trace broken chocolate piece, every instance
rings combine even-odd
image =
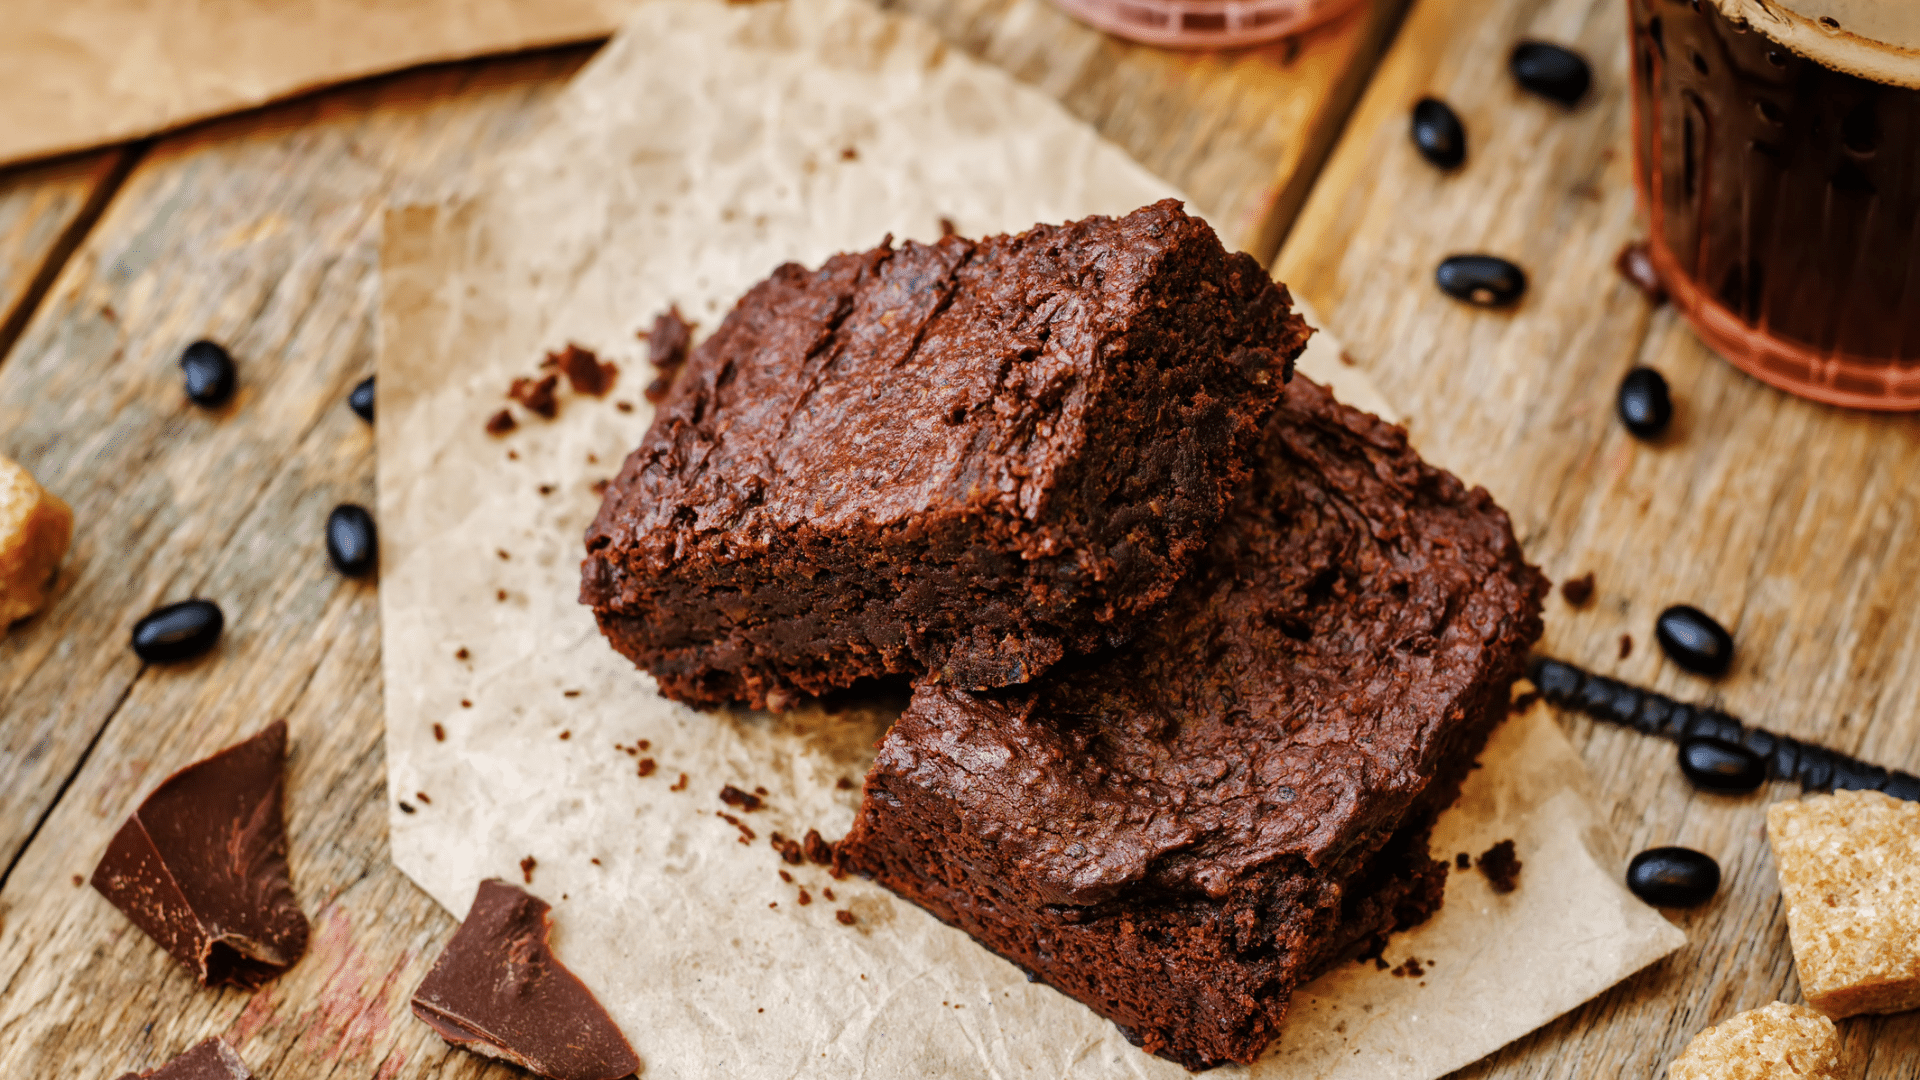
[[[412,1011],[447,1041],[486,1056],[508,1060],[552,1080],[617,1080],[634,1074],[640,1060],[590,990],[553,955],[548,944],[550,905],[501,879],[482,881],[470,911],[412,998]]]
[[[207,986],[225,983],[253,990],[293,965],[306,950],[310,929],[291,886],[282,806],[287,728],[284,720],[276,721],[254,737],[177,772],[156,788],[115,836],[92,876],[92,885]]]
[[[562,350],[548,353],[541,366],[545,368],[555,368],[566,377],[574,392],[594,396],[602,396],[613,387],[619,368],[613,363],[599,361],[596,353],[569,342]]]
[[[254,1080],[254,1076],[244,1062],[224,1039],[216,1037],[206,1040],[154,1070],[124,1073],[118,1080]]]
[[[538,379],[517,377],[512,381],[507,396],[523,405],[530,411],[547,419],[553,419],[557,414],[558,406],[555,394],[558,379],[558,375],[550,374]]]

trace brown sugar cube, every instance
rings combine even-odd
[[[43,489],[27,470],[5,457],[0,457],[0,635],[14,622],[37,612],[45,603],[47,589],[72,539],[73,512],[62,500]]]
[[[1768,832],[1786,905],[1790,940],[1803,992],[1812,1006],[1830,1017],[1899,1012],[1920,1007],[1920,805],[1871,791],[1844,791],[1771,805],[1768,812]]]
[[[1773,1080],[1790,1077],[1794,1080],[1837,1080],[1842,1074],[1837,1032],[1832,1021],[1809,1008],[1777,1002],[1739,1014],[1695,1036],[1669,1069],[1668,1080]]]

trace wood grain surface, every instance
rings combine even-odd
[[[1487,487],[1509,511],[1530,555],[1557,581],[1594,572],[1597,594],[1584,608],[1550,598],[1544,652],[1690,700],[1717,703],[1749,721],[1913,772],[1920,759],[1920,619],[1906,594],[1920,569],[1920,418],[1846,412],[1799,400],[1750,379],[1708,352],[1669,308],[1655,308],[1613,270],[1616,252],[1646,229],[1632,193],[1626,17],[1621,0],[1418,0],[1281,252],[1275,275],[1308,299],[1400,409],[1422,454]],[[1799,997],[1774,868],[1763,833],[1764,805],[1797,791],[1784,783],[1742,799],[1695,793],[1678,772],[1673,744],[1566,717],[1630,851],[1676,843],[1713,854],[1727,875],[1720,897],[1699,911],[1670,913],[1691,937],[1686,949],[1548,1028],[1460,1074],[1467,1077],[1658,1076],[1694,1033],[1744,1008]],[[1572,44],[1594,62],[1596,91],[1571,111],[1521,93],[1504,71],[1507,52],[1523,36]],[[1734,670],[1718,682],[1687,675],[1663,660],[1651,633],[1659,610],[1690,602],[1722,620],[1738,641]],[[1532,278],[1529,293],[1512,313],[1483,312],[1447,298],[1432,283],[1437,262],[1462,251],[1495,253],[1518,262]],[[1839,1027],[1862,1077],[1920,1077],[1920,1014],[1844,1021]],[[1656,366],[1672,384],[1678,415],[1668,435],[1652,445],[1632,439],[1612,414],[1615,387],[1634,364]],[[1408,136],[1410,106],[1429,93],[1453,103],[1470,133],[1466,166],[1444,175],[1417,157]]]
[[[466,183],[478,163],[519,136],[588,53],[578,50],[434,69],[375,81],[168,136],[147,150],[61,269],[0,368],[0,445],[75,506],[77,536],[50,609],[0,639],[0,1075],[103,1075],[152,1066],[209,1034],[226,1033],[262,1077],[519,1076],[447,1047],[407,1014],[406,1001],[454,923],[389,864],[386,849],[376,582],[344,580],[326,564],[320,526],[335,503],[372,503],[373,432],[345,407],[346,391],[372,369],[378,215],[386,201],[429,201]],[[1118,45],[1062,19],[1039,0],[912,1],[961,44],[1016,67],[1210,207],[1229,209],[1245,246],[1277,243],[1398,5],[1263,51],[1184,58]],[[316,930],[309,957],[256,995],[204,990],[90,889],[78,884],[136,802],[168,773],[283,716],[292,728],[287,804],[295,885]],[[229,627],[213,654],[178,666],[143,667],[126,648],[132,622],[154,606],[193,595],[220,602]],[[184,401],[176,359],[183,345],[202,336],[225,342],[240,363],[235,401],[210,413]],[[65,173],[15,191],[0,177],[0,204],[61,205]]]
[[[137,153],[133,148],[116,148],[49,162],[0,170],[0,358],[6,355],[48,284],[90,225]]]

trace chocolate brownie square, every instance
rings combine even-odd
[[[1245,478],[1261,431],[1310,332],[1251,256],[1227,253],[1210,227],[1168,200],[1117,219],[1101,217],[973,241],[957,237],[835,256],[815,271],[788,264],[751,290],[689,359],[589,528],[580,595],[615,648],[651,672],[666,695],[704,708],[736,701],[777,709],[869,676],[908,674],[967,689],[1023,683],[1063,657],[1115,643],[1159,606],[1194,560]]]
[[[1425,919],[1439,905],[1446,864],[1428,858],[1426,837],[1506,707],[1510,688],[1538,634],[1546,580],[1526,562],[1505,515],[1486,494],[1419,460],[1400,429],[1336,403],[1322,387],[1296,377],[1267,429],[1254,477],[1163,618],[1125,648],[1064,663],[1027,686],[981,692],[924,682],[880,748],[854,828],[837,849],[840,866],[869,876],[1110,1019],[1142,1047],[1194,1069],[1253,1060],[1275,1036],[1294,987],[1369,940]]]

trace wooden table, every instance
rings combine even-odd
[[[78,534],[51,607],[0,642],[0,1074],[102,1076],[151,1066],[208,1034],[227,1033],[264,1078],[519,1075],[448,1048],[407,1014],[406,999],[454,925],[386,859],[377,583],[343,579],[325,564],[320,524],[336,502],[373,503],[373,432],[344,406],[348,389],[372,370],[380,207],[444,194],[540,120],[542,106],[592,52],[576,49],[428,69],[374,80],[141,143],[0,173],[0,447],[75,506]],[[1530,553],[1555,579],[1595,571],[1598,597],[1580,610],[1551,599],[1545,650],[1890,765],[1920,768],[1920,619],[1903,588],[1920,568],[1920,420],[1839,412],[1786,397],[1736,373],[1614,275],[1613,254],[1639,230],[1629,178],[1622,0],[1398,0],[1268,49],[1177,55],[1120,44],[1067,20],[1042,0],[895,0],[967,48],[1043,88],[1207,206],[1229,240],[1275,262],[1401,409],[1424,453],[1490,489],[1511,512]],[[1459,1074],[1510,1077],[1664,1076],[1664,1065],[1700,1027],[1797,990],[1760,810],[1768,799],[1701,796],[1680,779],[1669,745],[1567,718],[1615,824],[1633,847],[1682,842],[1718,856],[1728,885],[1707,909],[1676,915],[1691,945],[1572,1014]],[[127,811],[165,773],[284,715],[294,731],[288,793],[294,878],[316,932],[309,957],[259,994],[204,990],[81,882]],[[181,667],[144,668],[125,646],[130,625],[155,604],[195,594],[219,600],[231,627],[213,655]],[[1506,48],[1524,34],[1574,43],[1597,63],[1597,93],[1570,112],[1523,97],[1503,74]],[[1735,672],[1710,685],[1665,665],[1650,641],[1653,613],[1681,600],[1716,613],[1741,642]],[[1444,254],[1478,249],[1509,255],[1533,275],[1533,291],[1512,314],[1480,313],[1438,295],[1429,275]],[[1661,367],[1680,401],[1674,431],[1656,445],[1635,443],[1610,416],[1613,385],[1634,362]],[[1436,174],[1407,145],[1406,109],[1425,92],[1452,100],[1472,132],[1468,166]],[[1863,1076],[1920,1078],[1920,1014],[1842,1024]],[[212,415],[183,402],[175,357],[199,336],[228,343],[242,364],[241,393]]]

